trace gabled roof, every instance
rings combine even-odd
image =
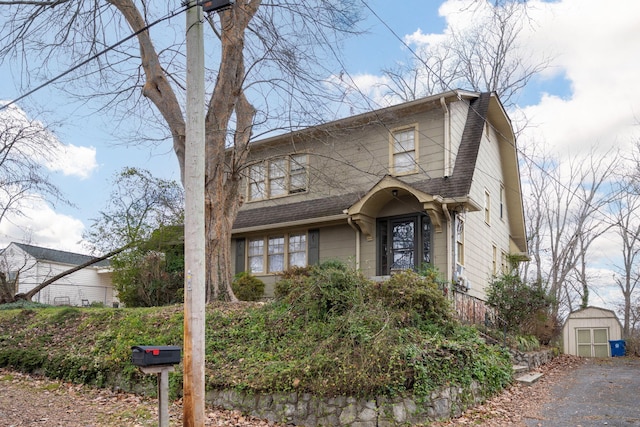
[[[80,265],[89,261],[95,257],[75,253],[41,247],[20,243],[13,242],[11,245],[15,245],[29,255],[40,261],[45,261],[71,265]],[[110,260],[103,260],[92,265],[91,267],[110,267]]]

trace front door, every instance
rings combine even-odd
[[[585,357],[609,357],[609,333],[608,328],[586,328],[582,329],[576,329],[576,340],[578,356]]]
[[[428,215],[413,215],[398,217],[378,219],[378,275],[388,275],[392,272],[419,268],[422,264],[431,262],[431,224]]]

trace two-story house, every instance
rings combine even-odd
[[[255,142],[251,147],[245,189],[245,202],[234,224],[232,248],[235,253],[235,272],[248,271],[267,283],[266,296],[271,296],[278,273],[291,267],[338,259],[354,266],[370,277],[387,276],[398,270],[419,268],[424,262],[434,265],[446,279],[471,295],[483,299],[491,277],[502,272],[508,255],[526,256],[527,247],[515,136],[509,119],[496,94],[455,90]]]

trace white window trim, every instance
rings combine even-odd
[[[503,184],[501,184],[500,187],[500,209],[499,216],[500,214],[500,219],[504,221],[505,199],[504,201],[505,193],[505,189]]]
[[[456,216],[456,228],[455,232],[456,250],[456,257],[455,262],[463,267],[465,263],[465,222],[464,215],[459,212]]]
[[[484,213],[485,217],[484,220],[487,225],[491,225],[491,197],[490,192],[486,189],[485,188],[484,197]]]
[[[308,231],[304,231],[285,233],[271,234],[264,236],[248,238],[248,242],[245,257],[245,265],[247,266],[247,270],[252,274],[265,275],[275,275],[280,274],[283,270],[273,271],[269,271],[269,240],[273,238],[284,237],[284,255],[283,266],[287,269],[291,268],[290,263],[290,240],[291,236],[297,236],[304,235],[305,239],[304,245],[305,265],[308,265],[309,260],[308,245]],[[249,254],[250,242],[254,241],[262,241],[263,245],[262,258],[262,267],[261,271],[252,271]],[[297,251],[294,253],[302,253],[302,251]]]
[[[309,186],[309,156],[305,153],[297,153],[271,159],[267,159],[252,163],[248,167],[246,191],[246,200],[249,202],[260,201],[279,198],[302,193],[308,192]],[[284,172],[284,176],[285,188],[283,194],[271,196],[271,176],[270,172],[271,168],[271,164],[285,159]],[[304,174],[304,184],[302,189],[298,189],[292,190],[292,163],[296,157],[305,159],[305,165],[295,172],[295,176]],[[262,182],[263,193],[263,197],[252,197],[251,188],[254,183],[251,182],[252,176],[252,171],[258,167],[262,168],[263,174],[263,180],[257,182]],[[281,178],[279,175],[277,178]]]
[[[389,171],[392,176],[400,176],[414,174],[419,171],[418,163],[419,161],[419,127],[417,122],[412,124],[391,129],[389,135]],[[394,136],[395,134],[407,131],[413,129],[414,135],[414,149],[412,150],[402,152],[402,153],[413,151],[414,153],[414,164],[412,169],[407,171],[397,172],[395,166],[395,154],[401,154],[401,152],[395,152],[395,144],[396,140]]]

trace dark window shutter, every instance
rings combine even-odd
[[[245,271],[245,245],[246,239],[242,238],[238,238],[240,239],[235,239],[236,243],[236,249],[235,270],[235,274]]]
[[[319,229],[308,230],[308,265],[315,265],[319,264],[320,259],[319,252]]]

